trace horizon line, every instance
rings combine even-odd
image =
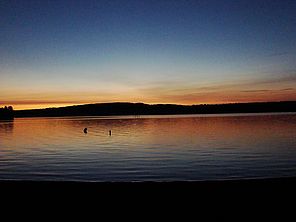
[[[126,103],[129,104],[136,104],[155,105],[170,105],[185,106],[212,105],[221,105],[240,104],[245,104],[264,103],[272,103],[291,102],[296,102],[296,100],[285,100],[281,101],[262,101],[242,102],[238,102],[218,103],[202,103],[188,104],[168,103],[154,103],[134,102],[119,101],[113,102],[99,102],[93,103],[73,104],[64,106],[60,106],[39,108],[17,109],[13,109],[16,111],[33,110],[37,110],[54,109],[70,107],[79,106],[89,105],[106,104]],[[3,105],[3,107],[7,106],[11,106],[9,105]]]

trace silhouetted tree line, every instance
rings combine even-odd
[[[0,119],[3,120],[10,120],[14,118],[14,114],[13,107],[11,106],[5,106],[4,108],[0,108]]]
[[[45,117],[68,116],[100,116],[123,115],[152,115],[175,114],[204,114],[237,113],[273,112],[296,112],[296,101],[289,101],[287,102],[271,102],[249,103],[221,104],[190,105],[159,104],[154,105],[150,105],[142,103],[109,103],[91,104],[72,106],[57,108],[52,108],[28,110],[15,111],[15,117]]]

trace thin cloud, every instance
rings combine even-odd
[[[291,54],[290,52],[286,51],[283,52],[273,53],[266,56],[271,57],[283,56]]]
[[[264,92],[268,92],[273,90],[261,89],[263,90],[243,90],[239,92],[251,93]]]
[[[276,92],[287,91],[291,91],[295,89],[293,88],[283,88],[285,89],[274,90],[270,89],[266,89],[250,90],[241,90],[240,92],[248,93],[252,93],[265,92]]]
[[[83,103],[86,101],[80,101],[74,100],[76,101],[65,100],[63,101],[59,100],[55,101],[51,100],[50,101],[44,100],[10,100],[4,101],[2,100],[0,104],[10,104],[27,105],[44,104],[70,104]]]
[[[294,73],[292,73],[288,75],[286,75],[279,77],[272,78],[259,80],[256,80],[252,83],[257,84],[270,84],[277,83],[292,82],[296,82],[296,72]]]
[[[291,91],[295,89],[293,88],[286,88],[284,89],[279,90],[281,91]]]

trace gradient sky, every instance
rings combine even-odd
[[[15,109],[22,109],[61,106],[75,104],[123,101],[133,102],[190,104],[296,100],[296,1],[279,0],[275,1],[252,0],[246,1],[233,0],[175,1],[136,1],[92,1],[88,0],[78,1],[59,1],[1,0],[0,6],[0,106],[13,105]]]

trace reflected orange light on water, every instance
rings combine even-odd
[[[208,148],[212,143],[214,147],[220,144],[250,144],[263,143],[267,141],[281,141],[295,136],[296,128],[296,115],[277,115],[276,118],[272,115],[258,116],[207,116],[191,117],[184,115],[184,117],[172,118],[163,117],[157,118],[147,118],[143,115],[141,118],[121,119],[73,118],[18,118],[11,122],[9,126],[1,124],[0,133],[4,133],[9,140],[6,141],[7,145],[13,147],[14,141],[27,144],[30,147],[33,142],[37,148],[51,144],[53,150],[56,145],[68,146],[67,145],[75,146],[78,149],[84,149],[86,141],[89,147],[96,147],[98,143],[109,144],[147,144],[152,147],[164,144],[180,145],[179,149],[194,148],[202,149],[202,144],[206,144],[205,148]],[[88,135],[83,134],[84,127],[88,127]],[[112,129],[112,136],[110,137],[108,131]]]
[[[2,163],[0,173],[2,178],[46,180],[53,179],[73,181],[77,180],[90,181],[167,181],[202,180],[236,178],[269,177],[278,177],[288,175],[295,175],[296,114],[263,114],[241,115],[216,115],[142,116],[138,118],[124,116],[120,117],[78,117],[42,118],[17,118],[13,121],[0,121],[0,142],[1,152],[0,159]],[[84,128],[88,128],[88,133],[83,132]],[[108,131],[112,129],[112,136]]]

